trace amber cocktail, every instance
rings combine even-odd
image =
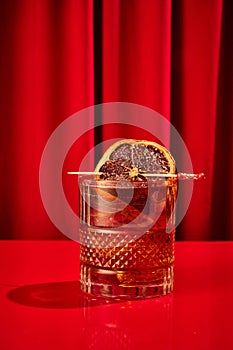
[[[173,288],[173,277],[175,230],[175,205],[177,194],[177,177],[158,175],[146,178],[142,181],[126,181],[98,180],[92,176],[83,176],[79,177],[80,199],[80,241],[81,245],[80,260],[80,273],[81,287],[83,291],[99,296],[130,299],[145,298],[169,294]]]

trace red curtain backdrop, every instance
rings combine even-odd
[[[41,202],[38,179],[40,159],[45,145],[50,135],[60,123],[74,113],[95,103],[119,101],[140,104],[153,109],[172,122],[183,138],[189,150],[195,172],[206,172],[205,182],[195,184],[192,201],[185,217],[177,232],[178,239],[193,240],[218,240],[233,239],[233,142],[231,136],[233,132],[233,39],[232,2],[225,0],[75,0],[6,0],[0,2],[0,26],[1,48],[0,59],[1,167],[1,238],[15,238],[46,239],[64,237],[51,223]],[[100,130],[83,135],[74,147],[70,163],[76,156],[75,165],[96,142],[115,137],[141,137],[140,131],[120,127],[104,127]],[[76,196],[74,179],[66,186],[70,202],[75,206]]]

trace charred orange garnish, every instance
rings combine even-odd
[[[176,168],[175,161],[170,152],[163,146],[157,143],[151,141],[128,139],[124,139],[113,144],[104,154],[97,165],[95,171],[101,172],[100,179],[119,180],[124,179],[134,181],[141,181],[145,178],[144,174],[148,173],[167,174],[172,174],[176,173]]]

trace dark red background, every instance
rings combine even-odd
[[[233,239],[233,184],[232,180],[233,166],[232,150],[233,88],[233,39],[232,2],[225,0],[208,0],[204,1],[190,0],[125,0],[105,0],[101,1],[85,0],[6,0],[0,2],[0,63],[1,163],[0,184],[1,206],[1,238],[21,238],[40,239],[63,238],[50,221],[41,202],[38,177],[41,154],[50,135],[60,123],[74,113],[95,103],[115,101],[132,102],[152,108],[170,120],[180,133],[189,149],[196,172],[204,171],[207,178],[205,182],[195,184],[193,198],[187,214],[178,230],[177,238],[189,240]],[[76,147],[77,163],[96,142],[114,137],[122,137],[121,128],[102,129],[83,136]],[[76,200],[73,180],[67,180],[70,187],[71,203]],[[135,137],[133,130],[128,128],[126,137]],[[74,155],[69,159],[71,167]]]

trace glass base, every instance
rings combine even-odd
[[[101,297],[121,299],[143,299],[156,297],[169,294],[173,289],[173,266],[162,268],[147,269],[142,271],[134,270],[113,270],[84,265],[81,262],[80,271],[80,279],[82,291]]]

